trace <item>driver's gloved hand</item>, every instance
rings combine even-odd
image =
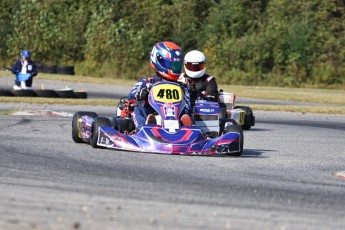
[[[141,100],[146,99],[148,98],[149,92],[148,88],[145,88],[141,89],[141,90],[137,92],[136,96],[137,100]]]
[[[206,91],[202,91],[200,94],[200,97],[203,99],[207,99],[207,92]]]

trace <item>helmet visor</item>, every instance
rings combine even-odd
[[[162,58],[164,59],[159,60],[159,61],[161,65],[161,66],[165,68],[173,71],[174,72],[181,72],[182,68],[182,61],[172,61]]]
[[[206,65],[206,63],[204,62],[196,63],[192,62],[189,62],[185,63],[185,68],[190,71],[200,71],[204,69],[205,69]]]

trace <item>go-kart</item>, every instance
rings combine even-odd
[[[231,93],[223,92],[224,91],[220,89],[218,102],[220,107],[221,112],[220,113],[221,118],[234,120],[238,123],[237,124],[241,126],[243,130],[248,130],[253,126],[255,126],[255,117],[251,108],[247,106],[235,106],[235,98],[236,98],[235,94]]]
[[[95,112],[78,112],[74,114],[72,124],[72,139],[78,143],[89,143],[94,147],[102,147],[129,151],[171,154],[198,155],[224,155],[241,156],[243,149],[243,132],[241,128],[234,119],[223,118],[219,115],[221,110],[218,102],[212,102],[201,100],[196,101],[192,116],[194,121],[194,126],[183,126],[180,120],[182,112],[186,104],[184,92],[178,83],[170,82],[159,82],[152,86],[149,93],[148,102],[156,112],[157,123],[144,125],[139,131],[133,131],[127,128],[134,124],[130,118],[134,106],[138,106],[137,102],[121,99],[118,108],[118,116],[114,117],[99,117]],[[238,120],[243,121],[243,117],[239,116]],[[242,110],[237,113],[244,114]]]

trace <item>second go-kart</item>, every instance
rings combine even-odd
[[[235,106],[235,98],[236,98],[235,94],[231,93],[223,92],[223,90],[220,90],[219,95],[219,100],[220,110],[221,108],[220,116],[225,119],[229,119],[234,120],[241,126],[243,130],[247,130],[251,129],[252,126],[255,126],[255,117],[251,108],[247,106]]]

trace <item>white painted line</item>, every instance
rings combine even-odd
[[[42,116],[59,117],[72,117],[73,115],[73,114],[65,112],[59,112],[48,110],[22,110],[24,111],[19,111],[12,114],[14,115],[31,116]]]

